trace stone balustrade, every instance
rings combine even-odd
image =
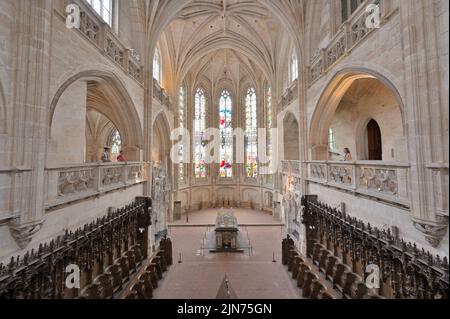
[[[349,20],[345,22],[331,40],[327,47],[320,50],[311,58],[309,69],[309,77],[308,81],[310,86],[325,74],[339,62],[344,57],[350,54],[353,49],[363,41],[364,41],[369,34],[377,30],[376,28],[370,29],[366,27],[366,21],[368,14],[366,11],[367,6],[371,3],[380,5],[381,12],[382,10],[383,12],[385,0],[368,0],[366,5],[361,5],[360,7]]]
[[[287,175],[291,175],[297,177],[301,177],[301,162],[299,161],[282,161],[282,173]]]
[[[285,93],[283,94],[279,103],[279,109],[282,110],[289,106],[292,102],[298,99],[298,80],[295,80],[290,87],[286,89]]]
[[[75,4],[79,6],[81,15],[80,25],[80,29],[74,29],[81,33],[83,36],[107,57],[122,68],[125,73],[135,80],[142,86],[143,84],[143,68],[139,57],[133,49],[126,48],[122,42],[118,38],[107,23],[83,0],[66,0],[64,8],[69,4]]]
[[[101,164],[97,163],[66,166],[51,168],[46,169],[46,181],[47,189],[46,208],[48,209],[53,207],[96,196],[109,192],[139,184],[147,180],[147,164],[142,162],[132,162],[128,163],[111,163]]]
[[[168,107],[166,108],[170,108],[171,104],[171,100],[169,96],[166,91],[162,88],[156,79],[154,79],[153,82],[153,95],[162,105]]]
[[[290,174],[290,165],[289,161],[282,161],[282,173],[285,174]]]
[[[405,163],[395,163],[364,161],[352,162],[313,161],[308,163],[309,181],[339,189],[347,190],[359,194],[364,195],[378,199],[397,203],[407,207],[411,206],[408,189],[409,171],[410,165]]]

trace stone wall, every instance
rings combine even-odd
[[[52,55],[54,56],[52,63],[50,83],[51,92],[50,96],[53,101],[58,91],[65,87],[77,78],[81,76],[85,78],[91,78],[108,76],[117,79],[119,83],[123,86],[131,99],[141,122],[141,128],[144,124],[144,92],[143,87],[130,76],[125,73],[123,69],[102,54],[98,48],[87,40],[79,31],[65,28],[65,21],[62,16],[55,13],[53,19]]]
[[[12,62],[14,58],[11,53],[13,52],[13,37],[14,15],[14,0],[5,0],[0,3],[0,167],[4,166],[8,166],[8,157],[10,153],[8,135],[11,131],[13,126],[11,121],[12,111],[11,99],[12,89]]]
[[[240,206],[243,204],[251,204],[254,209],[271,208],[272,203],[269,204],[264,201],[268,198],[268,193],[273,194],[273,189],[242,184],[238,185],[232,185],[228,186],[219,184],[212,186],[198,186],[189,188],[181,189],[175,193],[174,198],[175,201],[181,201],[182,205],[182,212],[199,210],[203,204],[207,204],[209,206],[213,206],[217,203],[230,200],[232,204],[234,203]]]
[[[53,117],[51,129],[51,135],[49,144],[47,164],[51,167],[59,165],[83,163],[85,161],[86,143],[86,139],[85,134],[79,134],[86,131],[87,112],[86,103],[87,89],[87,85],[85,81],[77,81],[67,88],[59,100]]]

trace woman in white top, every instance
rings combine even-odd
[[[352,157],[351,153],[349,149],[350,148],[345,148],[344,151],[344,156],[343,161],[351,161],[353,160]]]

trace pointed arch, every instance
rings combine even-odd
[[[161,4],[158,2],[149,5],[148,29],[147,31],[148,37],[146,53],[147,56],[153,56],[162,34],[172,21],[180,14],[183,9],[193,3],[194,0],[179,0]],[[297,51],[299,61],[303,61],[303,48],[301,44],[299,32],[305,24],[304,13],[304,9],[302,3],[296,3],[268,0],[257,0],[261,5],[270,11],[273,16],[286,30],[295,44]],[[218,36],[215,36],[210,40],[217,43],[212,43],[212,46],[220,46],[224,39],[215,40]],[[269,60],[264,58],[261,65],[267,64],[268,68],[264,68],[265,72],[273,69],[270,65]],[[232,42],[237,48],[243,44],[238,39],[242,37],[237,37]],[[253,52],[261,53],[260,49],[256,48]],[[264,53],[263,56],[271,56]],[[187,72],[179,72],[182,74]],[[181,80],[184,76],[180,76]]]
[[[183,63],[180,68],[180,75],[183,79],[191,67],[208,55],[219,50],[228,49],[233,49],[256,63],[266,77],[270,78],[273,74],[272,68],[268,61],[270,61],[270,57],[269,52],[263,52],[254,44],[240,35],[232,33],[229,35],[225,36],[221,33],[215,33],[207,37],[197,44],[195,48],[188,52],[184,58]]]
[[[394,85],[388,78],[373,70],[365,68],[346,68],[336,72],[321,94],[310,123],[309,134],[309,146],[312,159],[317,160],[328,160],[328,145],[329,129],[335,113],[343,98],[355,81],[362,79],[374,79],[380,81],[394,96],[400,109],[401,119],[403,127],[403,134],[405,134],[405,130],[404,105],[400,93]]]
[[[57,89],[50,105],[49,119],[49,126],[51,131],[54,115],[60,99],[64,92],[73,84],[78,81],[95,82],[101,84],[103,92],[107,98],[113,113],[115,114],[114,119],[114,123],[122,134],[122,138],[125,145],[130,148],[143,149],[143,134],[141,122],[134,103],[125,86],[119,78],[112,72],[108,70],[94,70],[90,69],[73,74],[69,74],[64,80],[62,85]],[[91,105],[95,106],[95,102]]]

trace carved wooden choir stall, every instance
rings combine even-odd
[[[449,266],[447,258],[432,255],[424,250],[419,250],[415,245],[394,237],[390,231],[381,230],[317,201],[317,196],[304,196],[302,200],[303,212],[303,222],[306,227],[307,256],[301,256],[295,246],[293,239],[288,236],[282,243],[282,261],[292,273],[293,278],[297,280],[305,298],[318,299],[448,299],[449,283]],[[378,283],[373,287],[367,285],[368,276],[374,274],[366,270],[377,270]]]
[[[0,299],[113,299],[126,297],[133,298],[151,298],[153,289],[157,287],[157,282],[162,278],[162,274],[172,262],[172,245],[170,239],[164,238],[157,253],[153,257],[148,256],[148,244],[149,228],[151,224],[152,202],[150,198],[137,198],[133,203],[123,208],[110,213],[106,216],[73,232],[68,232],[49,243],[41,244],[37,251],[33,250],[27,253],[23,257],[12,258],[8,265],[0,264]],[[69,271],[79,268],[80,280],[78,285],[75,277],[68,282],[75,286],[67,285]],[[134,282],[132,289],[127,288]],[[131,296],[123,296],[127,292]]]

